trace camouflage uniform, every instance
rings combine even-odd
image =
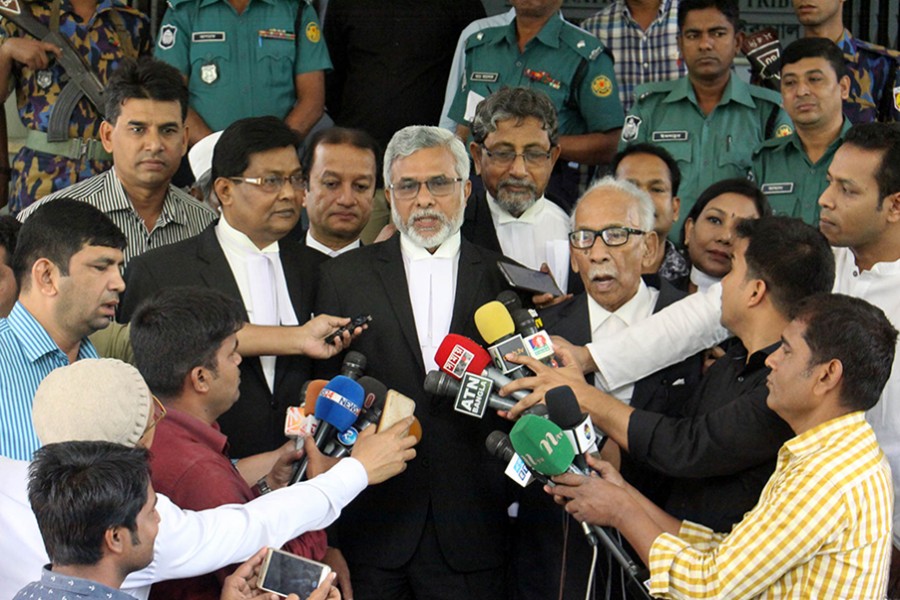
[[[130,51],[140,55],[149,55],[151,51],[150,23],[142,13],[116,0],[104,0],[98,4],[94,17],[86,24],[74,13],[68,0],[63,0],[60,15],[60,32],[84,58],[104,85],[108,82],[109,77]],[[41,197],[106,170],[112,165],[109,160],[72,159],[23,147],[15,157],[12,167],[12,187],[9,203],[10,211],[17,213]],[[19,115],[26,128],[46,132],[53,107],[68,77],[57,61],[53,60],[48,69],[36,71],[14,61],[11,77],[14,81]],[[84,96],[78,103],[70,119],[69,138],[99,139],[100,117],[91,103]],[[36,19],[49,27],[51,0],[35,0],[28,3]],[[21,28],[4,17],[0,22],[0,38],[28,37]],[[131,43],[121,43],[121,35],[129,35]]]
[[[900,121],[900,58],[900,52],[890,50],[878,45],[856,39],[846,29],[838,45],[843,52],[851,83],[849,98],[844,101],[843,110],[846,117],[854,124],[873,122],[893,122]]]

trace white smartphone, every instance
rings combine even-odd
[[[302,599],[307,598],[331,572],[331,568],[324,564],[273,548],[269,548],[260,571],[257,585],[259,589],[285,597],[292,593],[297,595]]]

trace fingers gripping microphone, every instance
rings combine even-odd
[[[588,467],[584,457],[584,453],[597,451],[598,446],[597,442],[598,438],[589,415],[582,412],[574,393],[569,386],[560,386],[546,391],[545,398],[549,419],[563,430],[576,452],[575,465],[586,472]]]
[[[473,340],[464,336],[450,333],[444,338],[435,355],[435,362],[445,373],[457,379],[463,379],[467,373],[488,378],[493,382],[494,386],[498,389],[513,381],[497,369],[491,366],[491,357],[484,349]],[[520,400],[526,397],[530,393],[524,389],[511,393],[511,397]]]
[[[382,411],[387,393],[387,387],[377,379],[367,376],[363,376],[356,381],[362,386],[364,394],[363,406],[356,421],[350,428],[336,436],[337,446],[330,455],[337,458],[345,456],[349,454],[359,434],[371,425],[376,425],[381,417]]]
[[[516,378],[527,376],[527,370],[521,366],[507,361],[505,357],[507,354],[528,355],[525,343],[521,335],[515,333],[515,326],[509,312],[504,305],[497,301],[493,301],[485,304],[477,309],[474,316],[476,325],[480,334],[489,345],[488,351],[496,367],[509,377]]]
[[[357,381],[363,374],[367,365],[367,359],[362,353],[352,350],[347,352],[344,358],[341,369],[341,374]]]
[[[468,374],[460,381],[454,379],[441,371],[431,371],[425,377],[424,388],[427,392],[440,396],[455,397],[454,410],[478,418],[483,418],[487,408],[508,411],[515,405],[515,401],[508,398],[504,398],[492,392],[493,384],[489,379]],[[526,410],[524,414],[546,414],[546,408],[542,405],[537,405]]]

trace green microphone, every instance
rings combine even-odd
[[[549,420],[533,415],[526,414],[519,419],[511,430],[509,437],[515,451],[532,470],[547,476],[555,476],[569,471],[585,474],[577,468],[570,469],[575,455],[575,451],[570,441],[561,428]]]

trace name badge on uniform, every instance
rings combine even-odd
[[[202,81],[207,84],[211,84],[215,82],[218,78],[218,73],[216,64],[207,64],[201,66],[200,76]]]
[[[652,133],[652,141],[655,142],[684,141],[689,141],[689,133],[686,131],[658,131]]]
[[[783,183],[771,183],[763,184],[760,189],[765,195],[786,194],[794,193],[794,182],[785,182]]]
[[[37,85],[42,89],[45,90],[49,89],[52,85],[53,81],[53,75],[51,70],[47,69],[37,71],[35,77]]]
[[[207,42],[222,42],[226,41],[226,36],[225,32],[209,31],[211,32],[192,32],[192,42],[198,43]]]
[[[470,79],[471,81],[484,82],[490,83],[497,82],[499,75],[498,73],[480,72],[472,72]]]

